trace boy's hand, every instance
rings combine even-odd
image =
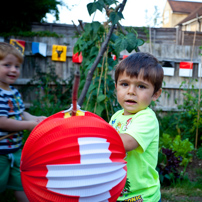
[[[27,125],[26,123],[27,127],[28,132],[29,131],[32,131],[36,126],[37,124],[38,126],[38,122],[36,121],[26,121]]]
[[[43,121],[43,120],[47,118],[48,117],[43,116],[39,116],[37,117],[36,118],[36,122],[39,123]]]

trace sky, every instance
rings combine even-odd
[[[155,25],[152,19],[153,19],[155,15],[155,13],[159,15],[161,18],[164,7],[166,3],[166,0],[127,0],[127,2],[123,12],[124,19],[120,21],[123,26],[135,26],[139,27],[144,26],[153,26],[160,27],[161,25],[161,21],[160,17],[158,21]],[[93,2],[93,0],[63,0],[63,2],[69,7],[68,10],[65,6],[59,7],[60,15],[59,14],[60,19],[59,21],[55,21],[55,19],[52,15],[48,14],[47,17],[47,22],[53,23],[51,22],[53,22],[65,24],[74,24],[78,25],[78,20],[82,20],[84,22],[92,22],[92,20],[96,21],[103,22],[107,19],[105,19],[105,14],[103,14],[99,11],[96,12],[95,16],[92,14],[90,17],[87,10],[87,4],[91,2]],[[202,2],[202,0],[185,0],[183,1]],[[155,7],[157,8],[157,12],[156,13]],[[119,2],[123,2],[121,1],[119,0]]]

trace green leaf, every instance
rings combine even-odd
[[[113,24],[117,24],[119,20],[121,20],[123,17],[122,13],[118,12],[117,13],[115,12],[111,12],[109,18],[112,23]]]
[[[91,23],[86,23],[84,28],[85,34],[85,35],[89,35],[92,30],[92,28]]]
[[[95,85],[90,85],[89,90],[88,88],[88,92],[90,92],[96,88],[98,87]]]
[[[91,14],[95,12],[97,9],[97,7],[96,2],[91,3],[87,4],[87,7],[89,15],[91,16]]]
[[[96,1],[96,6],[98,10],[100,10],[101,13],[104,7],[104,2],[101,0],[97,2]]]
[[[113,0],[104,0],[104,3],[107,5],[111,5],[116,2]]]
[[[103,101],[105,99],[105,95],[102,94],[97,97],[97,102],[99,103]]]
[[[101,23],[97,21],[96,21],[92,23],[92,26],[93,34],[97,34],[99,29],[101,25]]]
[[[115,46],[114,44],[115,48],[116,50],[117,48],[118,52],[122,52],[121,51],[126,49],[128,45],[128,43],[126,39],[124,38],[118,38],[115,42]]]
[[[110,38],[112,42],[116,42],[114,41],[119,37],[113,33],[112,32],[111,38]]]
[[[91,48],[89,57],[97,56],[99,49],[95,46]]]
[[[127,37],[125,37],[128,44],[127,43],[127,48],[126,49],[129,53],[133,51],[137,46],[137,40],[136,36],[132,33],[130,33],[125,36]]]
[[[137,46],[142,46],[145,42],[143,39],[137,39]]]
[[[99,104],[96,108],[96,112],[95,112],[98,116],[102,116],[101,115],[104,109],[104,106],[100,105]]]

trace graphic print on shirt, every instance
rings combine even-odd
[[[127,130],[130,125],[132,121],[131,122],[132,118],[130,118],[126,121],[126,125],[123,126],[123,130],[121,131],[123,131]]]
[[[115,128],[115,129],[119,134],[122,126],[122,124],[120,122],[118,122],[116,127]]]
[[[143,199],[141,195],[137,195],[139,196],[135,196],[131,198],[125,200],[123,201],[127,201],[130,202],[128,201],[139,202],[143,202]]]

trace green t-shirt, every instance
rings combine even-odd
[[[158,157],[159,133],[159,124],[155,114],[148,106],[146,109],[132,115],[123,115],[123,110],[116,112],[112,117],[110,121],[110,125],[114,127],[118,133],[125,133],[134,137],[140,146],[134,150],[126,153],[125,159],[127,162],[127,182],[129,182],[130,187],[123,190],[120,197],[119,196],[118,201],[134,201],[142,202],[140,201],[149,202],[158,202],[160,199],[160,185],[158,171],[157,173],[156,168]]]

